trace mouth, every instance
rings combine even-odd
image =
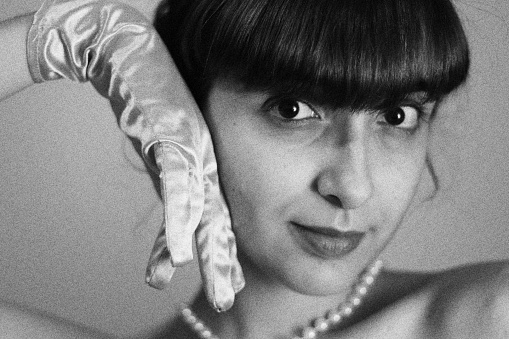
[[[306,226],[291,222],[294,236],[303,249],[309,253],[326,259],[338,259],[347,255],[356,249],[366,234],[365,232],[351,231],[347,231],[345,232],[330,228],[317,227],[311,226]]]

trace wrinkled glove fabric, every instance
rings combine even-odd
[[[199,261],[206,294],[212,306],[217,310],[227,310],[233,303],[235,293],[242,289],[244,281],[236,255],[236,247],[227,206],[221,194],[212,142],[206,124],[164,45],[152,26],[141,14],[131,7],[112,1],[82,0],[60,1],[45,1],[36,14],[27,39],[27,53],[30,72],[35,83],[64,78],[82,82],[90,81],[98,92],[109,100],[122,131],[141,143],[141,152],[148,165],[160,175],[162,197],[164,208],[164,220],[150,257],[147,272],[147,282],[158,289],[168,285],[176,267],[183,265],[193,259],[192,238],[195,233]]]

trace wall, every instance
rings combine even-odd
[[[116,125],[107,101],[97,96],[90,86],[61,81],[32,87],[0,103],[1,128],[0,169],[0,300],[16,303],[70,319],[122,337],[139,332],[163,321],[173,314],[180,301],[187,300],[196,290],[199,284],[196,263],[179,271],[171,288],[163,292],[152,290],[143,283],[145,264],[161,220],[161,206],[139,159]],[[488,1],[459,1],[458,6],[466,24],[472,46],[473,68],[469,85],[443,106],[441,128],[435,132],[433,146],[435,160],[444,187],[435,199],[418,205],[384,255],[386,262],[393,268],[431,270],[472,262],[496,259],[508,259],[509,179],[507,175],[509,136],[509,98],[508,31],[509,3],[504,0]],[[3,19],[37,6],[37,0],[20,3],[13,1],[0,3],[0,12]],[[422,198],[429,188],[429,181],[423,180]]]

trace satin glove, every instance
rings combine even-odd
[[[162,288],[168,285],[176,267],[193,260],[192,238],[195,231],[199,261],[206,294],[213,308],[219,311],[228,309],[233,304],[234,296],[244,285],[242,271],[236,256],[236,247],[227,206],[221,194],[212,142],[205,122],[166,48],[153,27],[141,14],[129,6],[112,1],[84,0],[47,0],[37,12],[27,38],[27,54],[30,73],[35,83],[64,78],[82,82],[90,81],[97,91],[109,100],[122,131],[131,138],[139,141],[143,158],[151,168],[159,173],[164,211],[164,220],[149,260],[146,279],[152,287]]]

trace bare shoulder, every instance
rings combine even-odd
[[[428,326],[437,337],[446,338],[509,338],[509,262],[492,262],[465,266],[443,272],[437,275],[432,286],[433,292],[429,301],[426,321]]]
[[[373,290],[373,298],[367,301],[365,307],[361,307],[360,320],[351,327],[344,338],[365,338],[452,339],[509,339],[509,262],[497,262],[471,265],[461,267],[437,273],[424,273],[389,271],[383,273]],[[362,309],[369,310],[363,314]]]

